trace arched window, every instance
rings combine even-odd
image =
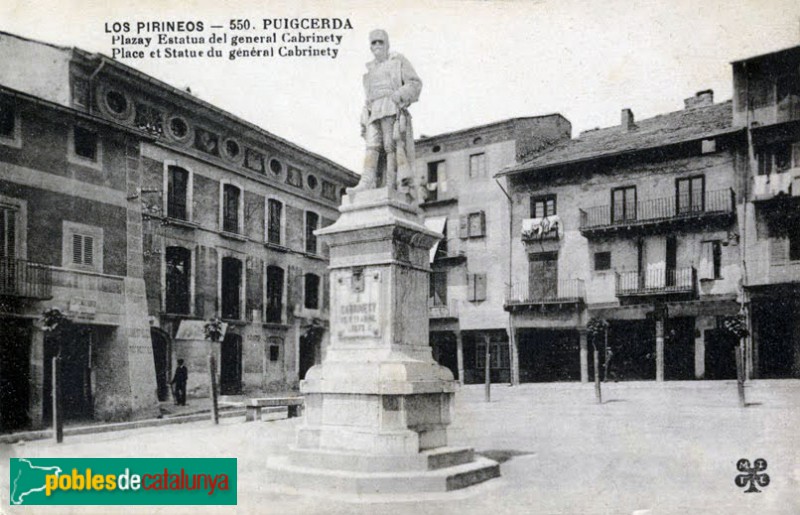
[[[165,256],[166,266],[165,283],[166,281],[166,312],[178,314],[190,314],[190,308],[191,260],[191,252],[187,248],[170,246],[166,248]]]
[[[319,309],[319,294],[320,278],[317,274],[310,273],[305,274],[304,289],[304,305],[306,309]]]

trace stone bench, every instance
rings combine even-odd
[[[261,411],[263,408],[282,407],[288,407],[288,418],[298,417],[301,413],[304,401],[304,397],[284,397],[280,398],[256,398],[250,399],[245,402],[246,412],[246,422],[261,420]]]

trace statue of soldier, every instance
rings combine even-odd
[[[363,78],[366,100],[361,119],[362,136],[367,144],[364,167],[359,184],[350,191],[360,191],[378,187],[379,171],[383,177],[385,186],[394,189],[403,188],[413,199],[414,193],[414,141],[408,105],[418,100],[422,86],[422,82],[407,59],[398,53],[390,53],[388,34],[383,30],[373,30],[370,34],[370,47],[375,59],[367,64],[368,71]],[[424,181],[420,180],[416,186],[421,194],[424,190]],[[381,162],[386,165],[379,169]],[[424,197],[417,200],[423,201]]]

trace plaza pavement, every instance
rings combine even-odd
[[[270,422],[243,423],[243,418],[224,418],[216,428],[209,421],[71,437],[59,446],[48,440],[0,446],[0,511],[13,514],[112,513],[210,514],[255,513],[286,514],[539,514],[736,514],[741,513],[800,514],[800,380],[764,381],[752,381],[747,388],[748,408],[739,408],[734,381],[603,384],[604,404],[596,405],[592,384],[528,384],[512,388],[505,385],[492,385],[492,403],[484,403],[483,385],[465,386],[456,394],[455,417],[450,433],[451,444],[471,446],[484,455],[500,460],[502,477],[465,490],[419,498],[381,496],[348,502],[336,495],[299,495],[262,482],[262,471],[268,456],[284,453],[299,420],[269,414]],[[8,457],[104,457],[238,457],[238,506],[234,507],[9,507]],[[771,483],[759,493],[746,493],[734,484],[738,459],[766,458]]]

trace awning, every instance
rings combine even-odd
[[[438,217],[434,217],[426,218],[424,223],[426,228],[434,232],[441,234],[443,238],[446,238],[446,228],[447,216],[440,216]],[[439,244],[442,240],[438,240],[430,250],[430,263],[433,263]]]

